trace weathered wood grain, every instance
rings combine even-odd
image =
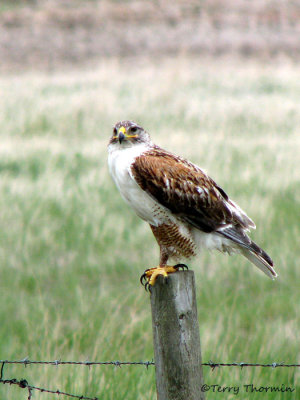
[[[155,360],[157,396],[158,400],[203,400],[205,397],[201,390],[203,382],[199,328],[197,312],[194,275],[193,271],[181,271],[176,273],[169,275],[167,282],[161,277],[158,278],[152,289],[151,298],[152,320]]]

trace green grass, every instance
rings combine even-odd
[[[150,65],[146,62],[105,62],[92,72],[86,71],[48,75],[29,74],[19,77],[11,75],[0,79],[0,124],[1,140],[0,175],[1,243],[0,359],[65,360],[152,360],[153,354],[149,297],[139,283],[139,277],[146,267],[157,265],[158,248],[149,228],[128,209],[110,179],[106,163],[106,147],[113,123],[122,119],[135,119],[149,131],[157,143],[187,157],[203,167],[256,222],[258,228],[251,236],[274,257],[279,278],[273,283],[242,258],[206,253],[189,265],[196,273],[198,304],[203,361],[230,362],[276,362],[295,363],[299,355],[296,335],[299,324],[297,313],[299,302],[299,274],[296,270],[299,256],[299,235],[300,175],[299,171],[300,119],[300,86],[298,67],[274,67],[206,64],[196,60],[163,60]],[[126,367],[40,366],[10,366],[4,368],[4,378],[26,378],[30,384],[103,399],[155,399],[154,367]],[[205,382],[224,386],[252,384],[259,386],[283,385],[296,387],[296,371],[292,368],[225,368],[212,371],[205,366]],[[0,389],[0,399],[27,398],[20,388],[3,385]],[[245,398],[245,395],[209,393],[206,398]],[[274,399],[274,394],[251,394],[251,399]],[[34,399],[48,400],[56,396],[35,393]],[[293,399],[295,394],[277,394],[276,399]]]

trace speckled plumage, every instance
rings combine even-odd
[[[271,258],[250,239],[246,232],[251,228],[255,228],[255,224],[202,169],[192,163],[153,144],[147,132],[140,126],[132,121],[121,121],[115,125],[108,147],[109,156],[108,161],[111,174],[121,194],[128,204],[132,206],[137,215],[149,223],[153,233],[160,247],[160,265],[165,265],[170,257],[179,260],[197,255],[202,248],[215,249],[223,252],[234,253],[241,253],[270,277],[277,277]]]

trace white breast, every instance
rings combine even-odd
[[[156,226],[165,221],[168,217],[163,206],[161,206],[144,191],[140,187],[135,181],[131,172],[131,166],[135,159],[150,148],[142,144],[137,144],[131,147],[124,148],[119,146],[118,144],[114,144],[108,146],[108,164],[111,175],[122,196],[125,200],[134,210],[137,215],[152,225]]]

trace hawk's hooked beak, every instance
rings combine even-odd
[[[124,127],[122,127],[119,129],[118,136],[118,140],[121,145],[122,142],[125,138],[125,133],[126,131]]]
[[[125,138],[125,136],[123,132],[119,132],[118,138],[120,145]]]

